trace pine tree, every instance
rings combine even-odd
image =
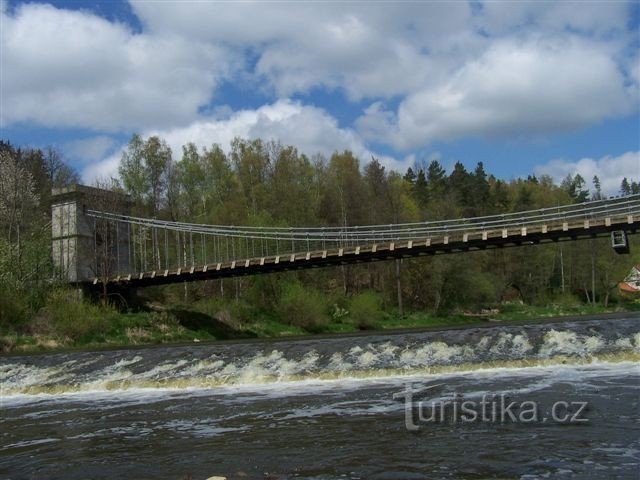
[[[407,170],[407,171],[403,178],[405,178],[403,179],[411,184],[415,184],[414,183],[416,179],[416,175],[411,167],[410,166]]]
[[[624,177],[621,183],[620,192],[622,196],[626,196],[631,194],[631,187],[627,178],[625,177]]]
[[[600,178],[596,175],[595,174],[592,181],[594,188],[594,193],[592,197],[593,200],[599,200],[604,198],[602,194]]]

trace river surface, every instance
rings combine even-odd
[[[234,479],[574,479],[638,479],[640,470],[640,316],[630,316],[551,323],[441,331],[379,334],[297,340],[223,343],[92,352],[0,357],[0,479],[204,479],[216,475]]]

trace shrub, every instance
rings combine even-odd
[[[45,305],[38,314],[38,325],[43,329],[49,329],[51,334],[75,341],[87,341],[107,333],[109,326],[108,315],[114,312],[108,307],[98,306],[80,298],[76,292],[66,289],[55,289],[50,294]]]
[[[312,332],[317,332],[322,330],[329,322],[325,300],[321,293],[313,289],[306,288],[299,283],[296,282],[287,284],[282,288],[282,292],[277,305],[277,312],[282,320],[288,324],[300,327]]]
[[[25,321],[28,315],[28,307],[27,296],[22,292],[6,285],[0,285],[0,330],[4,331],[13,330],[18,326]]]
[[[384,318],[384,313],[382,309],[382,298],[375,292],[371,291],[367,291],[357,295],[352,298],[349,311],[350,317],[356,326],[361,329],[370,329],[376,327],[379,322]]]
[[[583,302],[575,295],[571,293],[562,293],[554,298],[552,305],[558,309],[563,310],[573,310],[578,308],[582,306]]]

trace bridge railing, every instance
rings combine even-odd
[[[210,225],[178,222],[117,214],[89,209],[86,214],[101,222],[124,224],[132,247],[127,250],[129,257],[128,265],[133,265],[135,271],[160,270],[274,255],[280,255],[304,251],[325,250],[344,246],[408,240],[460,233],[472,233],[564,222],[574,222],[599,218],[640,214],[640,194],[624,197],[480,217],[383,225],[304,227],[269,227]]]

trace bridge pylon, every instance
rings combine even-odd
[[[51,206],[52,250],[52,258],[58,279],[74,284],[85,283],[100,277],[108,278],[121,272],[130,270],[129,235],[124,224],[115,222],[107,223],[86,215],[87,210],[108,208],[115,213],[128,214],[132,203],[127,195],[109,190],[75,184],[68,187],[52,189]]]

